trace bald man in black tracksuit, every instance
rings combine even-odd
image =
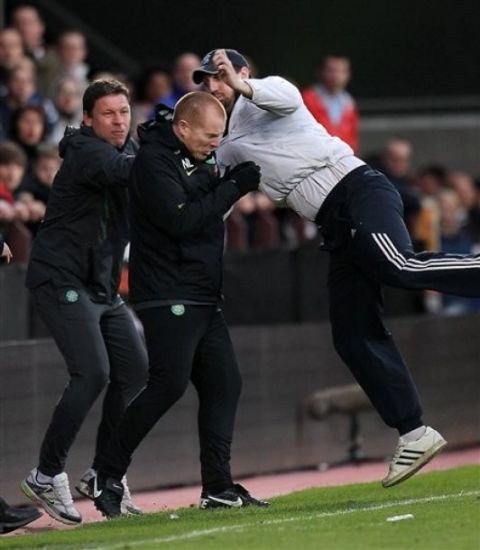
[[[241,196],[259,187],[259,168],[250,162],[239,164],[225,178],[220,178],[213,149],[217,147],[225,126],[225,111],[217,100],[202,92],[196,92],[179,101],[172,124],[168,111],[158,112],[156,121],[139,128],[141,147],[132,171],[131,191],[132,233],[130,264],[130,299],[144,327],[149,358],[150,374],[146,389],[131,403],[113,441],[100,460],[99,479],[101,494],[94,502],[108,518],[119,514],[118,503],[121,496],[121,480],[138,445],[157,421],[184,394],[190,379],[198,392],[200,403],[198,415],[201,469],[203,489],[201,508],[222,506],[238,507],[250,504],[262,506],[268,504],[253,498],[242,486],[233,484],[230,469],[230,453],[235,415],[241,387],[241,379],[229,334],[221,309],[222,263],[224,236],[223,216]],[[182,123],[195,132],[212,136],[211,145],[205,149],[188,132],[183,139]],[[189,100],[195,115],[185,112],[185,121],[181,112]]]

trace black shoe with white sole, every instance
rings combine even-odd
[[[0,534],[4,534],[25,526],[39,518],[42,514],[35,508],[29,507],[14,507],[10,506],[0,497]]]
[[[237,508],[249,506],[267,507],[270,503],[254,498],[241,484],[236,484],[231,488],[227,489],[220,493],[212,495],[212,494],[205,492],[202,493],[200,503],[200,509],[226,508]]]
[[[94,500],[95,506],[106,518],[110,519],[121,515],[121,505],[124,489],[121,482],[112,478],[108,478],[104,480],[97,475],[94,492],[95,497]]]

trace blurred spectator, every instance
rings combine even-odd
[[[57,40],[56,49],[58,60],[58,65],[51,84],[55,86],[58,80],[68,77],[75,79],[80,86],[82,94],[88,83],[88,76],[90,68],[86,62],[88,52],[86,38],[82,32],[75,30],[69,30],[61,33]]]
[[[162,103],[173,108],[176,102],[176,95],[173,88],[172,79],[169,71],[164,65],[156,65],[145,70],[138,79],[136,88],[137,90],[136,98],[132,107],[132,128],[136,129],[139,124],[147,120],[155,118],[155,105]]]
[[[37,159],[39,145],[43,142],[46,132],[46,119],[44,111],[42,107],[38,105],[26,105],[16,110],[12,116],[12,124],[11,137],[23,150],[27,158],[26,176],[30,177],[33,175],[33,166]]]
[[[447,175],[446,184],[457,193],[460,202],[464,209],[465,218],[463,221],[464,226],[474,243],[480,243],[480,218],[479,214],[480,208],[480,203],[479,199],[480,195],[472,176],[467,173],[459,171],[452,171]]]
[[[457,254],[472,254],[473,242],[464,225],[466,218],[466,212],[458,193],[452,189],[442,189],[438,196],[440,207],[441,231],[441,249],[448,253]],[[442,295],[442,313],[448,315],[458,315],[467,313],[474,310],[478,300],[476,300],[449,295]]]
[[[393,138],[387,142],[381,154],[380,161],[380,165],[375,167],[381,169],[394,185],[401,196],[404,207],[404,218],[408,229],[412,233],[421,208],[420,199],[419,195],[411,186],[410,182],[411,176],[412,154],[412,145],[406,140],[398,138]]]
[[[11,14],[11,22],[13,27],[20,33],[26,54],[32,58],[35,64],[38,89],[42,95],[48,97],[51,84],[55,68],[57,62],[55,53],[46,47],[45,40],[46,25],[37,8],[33,5],[21,5],[14,8]]]
[[[49,195],[55,176],[61,165],[61,159],[58,153],[57,147],[51,146],[42,146],[39,147],[33,171],[33,177],[25,182],[21,187],[21,200],[30,202],[33,200],[39,201],[46,207]]]
[[[44,41],[45,29],[45,24],[36,7],[32,5],[22,5],[13,9],[11,16],[12,25],[21,35],[26,53],[36,60],[43,58],[46,53],[46,49]]]
[[[4,98],[0,98],[0,122],[3,128],[5,135],[9,135],[12,129],[12,115],[15,110],[26,105],[37,105],[42,107],[45,113],[47,124],[47,132],[51,129],[57,120],[58,116],[53,104],[49,99],[44,97],[36,90],[34,74],[24,66],[14,69],[10,72],[7,83],[8,93]]]
[[[249,225],[247,221],[255,209],[255,201],[252,193],[248,193],[240,198],[235,204],[231,212],[226,221],[226,250],[231,251],[246,251],[250,248]]]
[[[198,89],[199,87],[193,82],[192,75],[193,71],[199,67],[201,60],[197,54],[188,52],[180,55],[175,59],[173,71],[172,75],[173,79],[173,91],[175,102],[187,93]]]
[[[469,229],[475,243],[475,252],[480,254],[480,179],[475,181],[476,196],[475,205],[470,211],[469,217],[470,219],[469,225]]]
[[[347,57],[338,55],[325,55],[321,61],[317,69],[318,82],[303,90],[302,95],[305,104],[317,121],[322,124],[331,135],[337,136],[350,145],[354,151],[358,152],[358,111],[354,99],[345,89],[349,82],[351,75],[350,61]]]
[[[30,210],[29,206],[16,198],[16,194],[24,175],[26,164],[26,157],[22,150],[14,142],[1,142],[0,147],[0,231],[15,252],[14,262],[23,263],[27,262],[30,253],[32,238],[31,231],[24,225],[31,220],[35,219],[35,212]]]
[[[18,66],[25,56],[21,37],[17,30],[13,28],[5,28],[0,30],[0,97],[7,95],[7,82],[8,72]]]
[[[58,120],[53,127],[48,138],[48,143],[57,144],[63,138],[66,126],[79,126],[82,120],[82,90],[80,85],[76,79],[69,77],[65,77],[57,82],[55,91],[54,104],[59,116]]]

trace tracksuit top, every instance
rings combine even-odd
[[[354,155],[353,150],[339,138],[329,135],[323,126],[317,122],[305,106],[299,90],[292,84],[277,75],[261,79],[246,79],[253,91],[252,100],[241,95],[237,98],[229,119],[228,133],[223,139],[217,154],[219,164],[224,168],[252,159],[261,166],[262,172],[261,190],[280,207],[290,207],[303,217],[314,221],[320,207],[328,194],[345,175],[365,163]]]

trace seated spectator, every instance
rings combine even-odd
[[[356,153],[358,149],[358,111],[354,99],[346,90],[351,77],[350,60],[344,56],[331,54],[323,57],[317,69],[318,82],[308,87],[301,92],[305,104],[317,121],[324,126],[331,135],[337,136],[350,145]]]
[[[39,145],[44,141],[46,133],[46,119],[45,114],[41,106],[37,105],[28,105],[19,108],[12,114],[12,128],[10,137],[14,141],[22,148],[27,158],[26,176],[30,178],[33,174],[33,166],[37,159]]]
[[[0,147],[0,231],[15,252],[14,262],[26,263],[30,254],[32,235],[26,224],[30,222],[39,222],[41,215],[36,204],[28,204],[24,202],[17,196],[20,185],[23,178],[26,165],[26,158],[19,146],[12,142],[1,142]]]
[[[255,217],[253,221],[253,233],[251,239],[252,247],[256,249],[261,248],[277,248],[281,246],[280,232],[280,228],[278,220],[275,215],[275,205],[264,193],[258,192],[254,193],[255,209]]]
[[[158,103],[162,103],[170,107],[174,106],[176,102],[170,72],[165,66],[157,65],[147,69],[141,76],[137,84],[137,93],[133,108],[134,119],[137,124],[154,117],[154,108]]]
[[[38,90],[44,97],[49,97],[49,90],[58,61],[56,55],[51,49],[47,48],[45,39],[46,29],[45,23],[39,11],[35,6],[31,5],[21,5],[14,8],[11,14],[11,24],[19,33],[22,39],[25,52],[33,60],[35,65]]]
[[[24,66],[11,70],[7,83],[8,92],[6,97],[0,99],[0,122],[7,136],[12,130],[12,115],[14,111],[20,107],[33,105],[37,105],[42,107],[45,113],[48,131],[53,127],[58,117],[57,113],[53,104],[49,99],[43,97],[35,88],[35,78],[33,73]]]
[[[407,140],[399,138],[394,138],[387,141],[381,153],[379,165],[373,166],[383,172],[395,186],[397,190],[401,195],[404,206],[404,218],[408,229],[412,234],[416,219],[420,212],[421,207],[419,194],[411,185],[412,146]]]
[[[432,251],[436,251],[441,249],[441,210],[439,202],[439,197],[440,193],[445,187],[446,169],[439,165],[427,165],[419,169],[412,181],[413,187],[420,193],[421,201],[421,210],[412,231],[413,237],[424,245],[421,248]]]
[[[34,166],[33,177],[25,182],[20,189],[20,198],[25,202],[39,201],[44,206],[43,211],[48,203],[49,195],[55,176],[61,165],[61,159],[58,153],[57,147],[51,146],[40,146],[38,150],[37,157]]]
[[[193,71],[200,66],[201,61],[198,55],[188,52],[190,53],[184,53],[180,55],[175,59],[172,73],[173,83],[173,91],[175,102],[188,92],[197,90],[199,86],[195,84],[192,78]]]
[[[48,142],[57,145],[63,137],[66,126],[79,126],[82,120],[82,90],[78,81],[70,77],[65,77],[57,82],[55,91],[54,104],[59,116],[48,137]]]
[[[75,79],[78,83],[81,89],[82,95],[89,82],[88,75],[90,71],[90,67],[86,62],[88,52],[86,39],[83,33],[77,30],[69,30],[61,33],[57,41],[55,50],[58,58],[58,65],[52,79],[54,90],[58,80],[68,77]]]
[[[459,196],[453,189],[442,189],[438,196],[440,208],[441,230],[441,249],[448,253],[457,254],[472,254],[473,242],[469,234],[464,225],[466,218],[466,213]],[[461,315],[475,310],[478,305],[478,300],[448,295],[442,295],[442,313],[446,315]]]
[[[446,184],[456,192],[463,208],[464,208],[465,218],[463,222],[466,230],[475,244],[480,244],[480,194],[478,189],[472,176],[465,172],[457,171],[452,171],[447,174]]]
[[[13,28],[5,28],[0,30],[0,97],[4,97],[7,93],[7,82],[8,72],[17,67],[25,56],[21,37],[17,30]]]

